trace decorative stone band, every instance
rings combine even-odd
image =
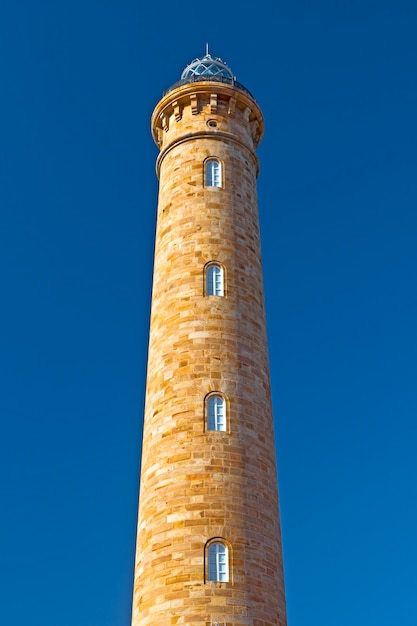
[[[173,141],[164,147],[159,154],[156,163],[156,172],[158,179],[160,176],[160,170],[162,161],[168,152],[178,145],[197,139],[203,139],[207,138],[212,139],[217,139],[220,141],[226,141],[235,143],[247,150],[249,158],[253,160],[255,166],[256,178],[259,174],[259,160],[256,154],[245,145],[245,143],[237,139],[236,136],[231,133],[218,131],[215,135],[212,133],[204,131],[197,131],[183,136]]]

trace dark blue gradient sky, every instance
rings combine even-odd
[[[260,148],[259,201],[279,478],[289,626],[415,626],[417,622],[417,420],[417,181],[417,4],[410,0],[296,0],[212,3],[158,1],[143,8],[138,0],[2,0],[0,7],[0,47],[2,94],[0,101],[0,321],[1,608],[0,623],[13,626],[130,626],[140,453],[157,190],[155,167],[157,151],[150,134],[150,115],[163,90],[178,79],[186,63],[204,53],[207,40],[213,55],[222,57],[255,96],[265,115],[265,136]]]

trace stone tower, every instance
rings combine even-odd
[[[156,168],[160,180],[158,206],[143,442],[132,626],[286,626],[286,616],[276,470],[256,186],[258,162],[255,152],[263,133],[263,115],[252,95],[238,82],[225,62],[208,54],[186,66],[180,81],[173,85],[158,102],[152,116],[152,134],[160,150]]]

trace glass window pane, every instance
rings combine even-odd
[[[206,271],[206,295],[212,295],[223,296],[223,271],[221,267],[217,265],[209,265]]]
[[[206,161],[205,172],[205,182],[206,186],[210,186],[221,187],[221,166],[219,161],[215,159],[210,159]]]
[[[207,424],[208,430],[226,431],[225,406],[225,401],[223,397],[215,395],[208,398],[207,405]]]
[[[223,544],[219,542],[215,542],[210,545],[208,549],[208,580],[211,581],[228,582],[228,554],[227,547]]]

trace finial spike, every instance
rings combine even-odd
[[[206,55],[210,54],[209,53],[209,45],[207,41],[206,43]]]

